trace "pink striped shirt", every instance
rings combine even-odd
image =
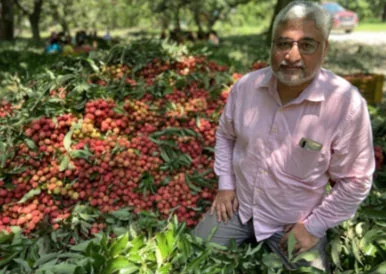
[[[276,79],[269,67],[245,75],[233,86],[220,120],[216,135],[215,160],[215,171],[219,178],[219,190],[235,189],[239,202],[239,214],[243,223],[253,218],[256,239],[260,241],[283,229],[283,225],[303,221],[308,231],[316,237],[322,237],[328,229],[353,216],[359,205],[366,197],[370,189],[375,165],[374,160],[371,126],[366,103],[356,88],[342,78],[325,69],[321,69],[311,84],[294,100],[282,106],[276,87]],[[330,193],[326,193],[326,188],[329,178],[337,182]]]

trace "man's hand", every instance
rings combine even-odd
[[[280,246],[283,251],[287,251],[287,243],[289,235],[292,232],[296,240],[296,243],[293,250],[294,255],[302,253],[316,246],[320,239],[316,237],[309,233],[302,222],[299,222],[293,225],[288,225],[284,227],[285,236],[282,238],[280,242]]]
[[[237,199],[235,190],[219,190],[215,198],[211,208],[210,214],[213,215],[214,211],[216,211],[217,219],[218,222],[222,222],[220,221],[226,222],[232,218],[234,212],[236,212],[238,208],[238,201]]]

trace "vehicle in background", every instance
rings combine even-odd
[[[358,17],[356,13],[352,11],[346,9],[337,3],[335,2],[327,2],[322,4],[323,8],[325,9],[332,15],[333,19],[333,24],[332,28],[334,29],[338,29],[343,30],[347,33],[348,33],[352,32],[355,27],[357,26],[358,22]]]

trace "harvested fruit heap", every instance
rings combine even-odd
[[[22,133],[12,133],[13,143],[4,141],[0,186],[0,230],[10,230],[10,226],[20,226],[26,234],[34,232],[42,221],[51,224],[56,229],[70,214],[76,204],[89,204],[103,214],[127,207],[131,212],[151,211],[158,212],[162,219],[174,214],[189,226],[195,225],[214,197],[216,186],[215,176],[213,172],[213,148],[215,140],[215,128],[230,86],[234,80],[225,66],[221,66],[202,57],[185,56],[178,59],[163,60],[156,58],[136,69],[129,64],[109,64],[97,68],[98,73],[88,73],[76,82],[68,81],[42,92],[36,83],[35,92],[43,96],[25,97],[17,102],[23,106],[18,110],[13,109],[10,103],[2,102],[0,127],[19,117],[27,117],[21,125]],[[79,82],[97,93],[88,92],[79,88]]]

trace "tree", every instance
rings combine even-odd
[[[213,31],[215,23],[220,20],[225,20],[238,5],[244,4],[249,2],[252,0],[160,0],[156,1],[153,1],[151,5],[152,11],[158,15],[163,31],[167,30],[171,24],[175,32],[181,32],[181,21],[184,20],[186,24],[191,19],[197,27],[199,35],[204,35]]]
[[[49,10],[50,10],[53,17],[61,26],[64,33],[69,33],[70,31],[70,27],[69,22],[70,16],[73,12],[73,7],[74,1],[72,0],[56,1],[52,0],[48,2],[49,4]]]
[[[20,0],[14,0],[14,2],[18,8],[22,11],[22,13],[28,17],[30,23],[34,41],[39,41],[40,39],[40,31],[39,24],[44,0],[33,0],[32,12],[28,7],[27,9],[27,4],[23,5],[20,2]]]
[[[156,13],[161,16],[160,17],[162,23],[162,27],[164,28],[168,28],[170,23],[172,22],[174,26],[174,30],[179,31],[181,30],[181,16],[180,16],[183,8],[184,8],[193,1],[191,0],[159,0],[157,1],[152,1],[150,5],[150,7],[154,13]]]
[[[384,2],[383,11],[382,18],[382,22],[386,22],[386,1]]]
[[[231,13],[238,5],[245,4],[252,0],[197,0],[193,1],[187,6],[190,12],[193,16],[195,22],[198,28],[199,32],[203,32],[203,23],[205,24],[206,30],[208,33],[213,31],[214,26],[217,21],[221,19],[225,21]]]
[[[0,40],[13,40],[14,38],[14,18],[13,5],[13,1],[11,0],[1,0],[0,3]]]

